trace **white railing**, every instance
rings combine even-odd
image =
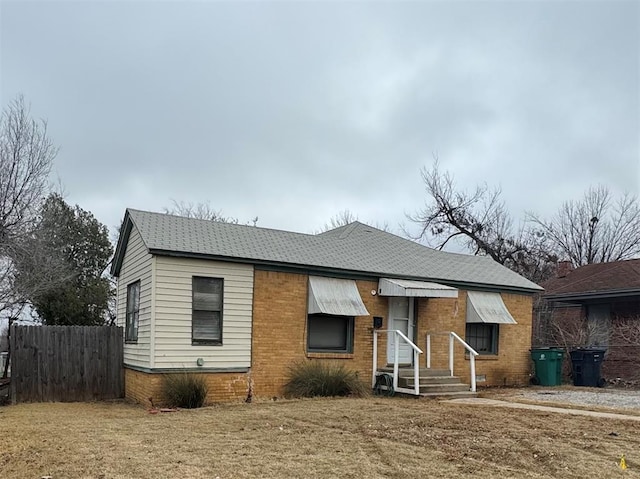
[[[394,334],[394,358],[393,387],[394,391],[418,395],[420,394],[419,367],[419,355],[424,352],[417,346],[400,330],[380,330],[374,329],[373,348],[372,388],[375,386],[377,375],[377,369],[378,333]],[[402,340],[412,348],[413,352],[414,382],[414,388],[398,388],[399,368],[399,347],[400,343],[399,339]]]
[[[450,375],[454,376],[454,340],[456,340],[469,352],[470,366],[470,373],[471,391],[476,393],[476,380],[475,357],[479,354],[457,334],[451,330],[451,332],[439,333],[431,333],[427,334],[426,343],[426,365],[429,370],[431,367],[431,335],[449,335],[449,367]]]

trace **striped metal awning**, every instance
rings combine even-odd
[[[309,281],[308,310],[308,314],[315,314],[320,313],[332,315],[347,316],[363,316],[370,315],[362,300],[356,285],[355,281],[342,279],[310,276]]]
[[[386,278],[379,279],[378,294],[381,296],[407,297],[423,297],[427,298],[431,297],[438,298],[458,298],[458,289],[437,283],[409,280],[392,279]]]
[[[499,293],[489,292],[467,291],[467,306],[466,323],[518,324],[509,312]]]

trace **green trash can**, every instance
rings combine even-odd
[[[531,379],[531,383],[536,385],[551,386],[561,385],[562,381],[562,370],[564,350],[559,348],[554,348],[547,347],[543,348],[531,349],[531,357],[535,365],[535,374]]]

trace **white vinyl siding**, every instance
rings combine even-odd
[[[203,368],[249,368],[251,359],[251,342],[253,283],[253,266],[241,264],[184,258],[163,257],[157,256],[155,260],[155,368],[197,368],[197,358],[203,358]],[[194,276],[200,277],[223,278],[223,320],[222,345],[192,345],[192,281]]]
[[[124,364],[146,368],[150,367],[151,312],[152,272],[152,257],[148,252],[135,226],[133,226],[126,249],[117,286],[117,325],[125,327],[127,301],[127,288],[129,284],[140,281],[140,295],[139,314],[137,343],[125,343],[124,348]]]

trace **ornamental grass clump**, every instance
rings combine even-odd
[[[314,397],[349,396],[362,397],[370,393],[367,387],[358,376],[356,372],[341,365],[335,365],[319,361],[301,361],[293,364],[289,369],[288,380],[284,387],[286,397]]]
[[[206,382],[203,376],[195,374],[186,373],[184,374],[173,374],[167,375],[163,378],[162,389],[164,401],[171,407],[187,408],[189,409],[202,407],[205,402],[208,390]]]

